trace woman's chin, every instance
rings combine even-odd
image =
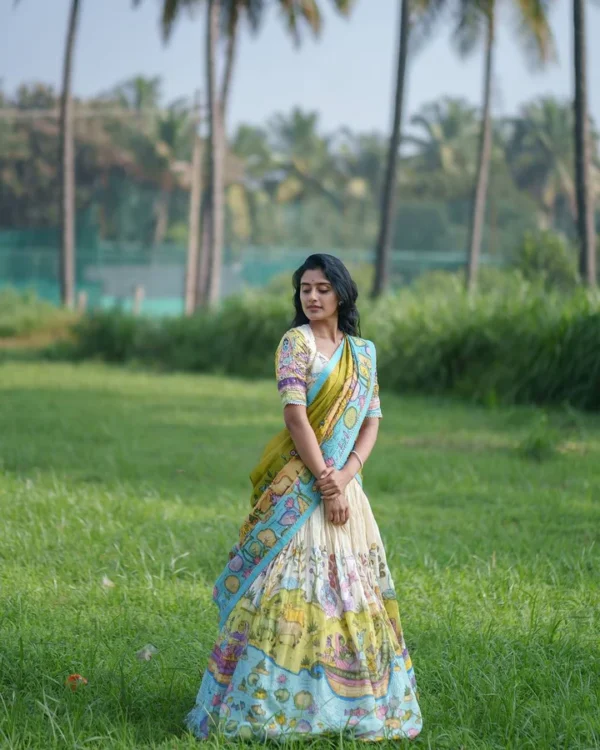
[[[331,316],[323,310],[304,310],[304,312],[309,321],[319,321],[324,320]]]

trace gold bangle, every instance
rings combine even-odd
[[[350,453],[356,455],[356,456],[359,461],[361,470],[363,469],[364,465],[364,463],[357,451],[353,449]]]

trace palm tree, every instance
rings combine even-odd
[[[266,6],[266,0],[163,0],[162,21],[164,35],[167,40],[174,23],[184,10],[192,11],[203,3],[207,2],[206,84],[209,130],[209,139],[205,177],[207,185],[203,199],[203,212],[206,218],[202,223],[203,248],[198,267],[197,301],[201,303],[208,288],[208,300],[213,303],[218,300],[220,292],[220,272],[223,237],[223,163],[225,152],[225,118],[234,65],[236,46],[240,18],[245,15],[252,29],[258,29]],[[321,14],[317,0],[277,0],[289,30],[296,42],[301,40],[301,24],[307,25],[315,34],[321,29]],[[228,41],[223,80],[219,90],[216,80],[216,54],[222,28]],[[354,0],[333,0],[335,7],[342,13],[347,14]],[[137,6],[142,0],[134,0]]]
[[[60,259],[60,277],[61,301],[67,308],[73,308],[75,300],[75,172],[73,118],[71,91],[74,47],[81,4],[79,0],[72,0],[70,9],[63,65],[63,72],[59,127],[60,133],[60,181],[61,250]]]
[[[590,145],[589,127],[587,109],[587,76],[585,35],[586,31],[585,16],[585,0],[573,0],[574,63],[575,83],[574,111],[575,115],[574,131],[577,208],[577,221],[580,249],[580,269],[581,277],[585,284],[591,288],[596,286],[596,249],[594,203],[589,177]]]
[[[192,122],[188,102],[182,99],[170,104],[166,111],[159,113],[156,122],[156,139],[154,143],[158,166],[160,190],[155,205],[156,222],[154,232],[153,245],[158,245],[163,241],[168,227],[169,219],[171,196],[176,184],[174,168],[176,162],[186,149],[192,129]]]
[[[161,98],[161,78],[157,76],[150,78],[142,76],[136,76],[116,86],[111,93],[114,98],[125,107],[132,109],[139,113],[145,111],[157,109]]]
[[[472,209],[466,279],[467,287],[471,292],[476,285],[484,222],[492,145],[491,99],[494,54],[496,38],[497,0],[459,0],[454,39],[461,55],[466,56],[472,53],[482,38],[485,46],[484,90],[477,173]],[[532,62],[538,63],[547,61],[552,54],[553,42],[547,16],[547,0],[517,0],[516,7],[518,28],[526,49]]]
[[[454,177],[469,171],[472,165],[472,146],[477,133],[476,109],[463,99],[445,97],[440,100],[424,105],[418,113],[411,118],[410,123],[418,134],[408,134],[402,137],[402,141],[416,148],[419,165],[427,171],[439,171],[448,176]]]
[[[59,131],[59,171],[60,177],[59,202],[61,246],[60,251],[60,289],[61,301],[64,306],[73,308],[75,299],[75,178],[74,133],[71,91],[74,49],[81,6],[81,0],[71,0],[63,62],[62,88],[60,106]]]
[[[277,193],[282,202],[300,199],[307,196],[317,194],[327,199],[338,211],[342,207],[336,184],[336,165],[332,159],[330,147],[330,138],[320,136],[317,130],[318,116],[316,112],[305,113],[296,107],[289,116],[278,114],[271,119],[270,126],[272,145],[274,150],[273,161],[284,177],[278,184]]]
[[[410,25],[410,11],[409,0],[401,0],[399,16],[399,32],[397,70],[395,90],[393,124],[390,139],[381,205],[380,227],[375,252],[375,275],[372,296],[377,298],[385,289],[389,280],[389,265],[391,245],[391,226],[393,214],[397,176],[397,166],[404,99],[404,86],[406,75],[406,66]]]
[[[565,204],[571,220],[575,224],[577,217],[576,188],[573,171],[574,159],[574,141],[573,136],[574,120],[573,109],[570,103],[562,103],[550,97],[545,97],[524,106],[518,117],[510,122],[510,132],[506,146],[506,158],[516,185],[534,195],[541,207],[541,229],[557,228],[557,211]]]
[[[221,280],[221,262],[224,226],[224,210],[223,179],[224,165],[225,131],[223,116],[225,108],[217,95],[216,70],[216,51],[219,33],[219,18],[222,0],[208,0],[206,30],[207,34],[205,51],[206,57],[208,122],[209,128],[209,144],[207,152],[209,161],[208,172],[210,176],[209,188],[210,222],[210,265],[208,289],[208,303],[213,304],[219,301]]]

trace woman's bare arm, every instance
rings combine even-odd
[[[360,468],[360,462],[354,452],[350,454],[344,466],[340,471],[331,472],[323,478],[319,478],[316,487],[321,493],[323,499],[328,502],[344,494],[346,487],[354,477]],[[364,463],[369,456],[376,442],[379,426],[379,418],[367,418],[361,427],[353,448],[357,452]]]
[[[364,420],[353,448],[357,453],[365,464],[372,451],[377,439],[379,428],[379,417],[371,417]],[[350,479],[354,477],[360,468],[360,463],[355,454],[351,453],[341,471],[349,475]]]
[[[294,443],[296,450],[303,462],[317,479],[321,477],[327,469],[323,456],[314,431],[308,419],[305,406],[294,404],[287,404],[284,408],[284,421]]]

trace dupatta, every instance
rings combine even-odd
[[[219,609],[219,628],[223,627],[230,613],[258,576],[309,518],[321,501],[321,494],[314,488],[315,478],[296,452],[289,431],[285,428],[267,444],[260,462],[250,475],[253,486],[251,499],[252,509],[240,530],[239,540],[229,554],[229,561],[214,585],[213,598]],[[373,343],[361,338],[347,335],[307,394],[307,416],[319,442],[326,465],[341,469],[349,456],[368,411],[376,380],[376,355]]]

